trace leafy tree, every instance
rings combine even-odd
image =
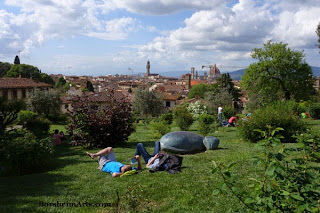
[[[52,76],[50,76],[45,73],[40,73],[40,77],[39,81],[43,82],[48,84],[55,85],[55,83],[51,77]]]
[[[173,116],[176,123],[182,131],[187,131],[194,121],[192,114],[187,110],[187,105],[185,104],[181,104],[183,105],[176,106],[173,111]]]
[[[142,115],[148,115],[157,116],[161,114],[165,109],[163,102],[163,97],[161,93],[157,91],[150,91],[147,89],[137,88],[134,94],[133,101],[133,105],[134,111]]]
[[[71,122],[68,127],[69,131],[73,133],[72,140],[75,140],[78,144],[93,147],[104,147],[113,146],[125,142],[134,130],[131,120],[132,116],[132,108],[130,103],[125,99],[119,99],[115,98],[114,91],[108,91],[107,93],[109,97],[103,107],[95,107],[86,101],[87,100],[86,96],[78,97],[72,102],[73,111],[70,118]]]
[[[222,89],[226,89],[228,92],[228,93],[232,95],[234,101],[238,101],[240,96],[241,96],[240,91],[241,90],[237,89],[232,81],[232,78],[231,78],[229,73],[224,73],[219,77],[221,78],[218,78],[216,83],[214,84],[212,84],[212,89],[215,94],[220,93],[221,88]]]
[[[56,116],[60,114],[61,102],[60,95],[58,92],[54,91],[36,91],[32,98],[31,99],[31,104],[34,112],[35,112],[48,118],[49,115],[56,115]]]
[[[23,64],[15,64],[11,66],[10,70],[6,73],[4,77],[11,77],[16,78],[20,76],[20,74],[22,78],[29,78],[35,80],[41,80],[40,73],[38,68],[31,65]]]
[[[89,81],[86,82],[86,87],[88,90],[89,91],[94,92],[94,88],[92,83]]]
[[[66,80],[62,77],[60,77],[55,84],[56,89],[57,88],[62,87],[66,84]]]
[[[20,60],[18,55],[16,55],[14,60],[14,64],[19,65],[20,64]]]
[[[26,105],[25,105],[24,101],[19,100],[17,101],[11,101],[7,100],[7,98],[0,96],[0,135],[2,135],[8,125],[12,124],[17,118],[19,111],[25,109]]]
[[[194,98],[197,94],[200,98],[204,98],[205,93],[210,90],[210,85],[206,84],[197,84],[199,85],[194,85],[190,90],[188,94],[188,99]]]
[[[11,64],[6,62],[2,63],[4,62],[0,62],[0,77],[2,77],[10,70],[11,66]]]
[[[216,114],[219,105],[226,106],[231,106],[232,104],[233,99],[232,94],[230,94],[228,89],[226,88],[220,88],[218,93],[211,92],[207,92],[205,95],[205,99],[207,102],[209,113]]]
[[[242,81],[243,87],[249,91],[248,95],[260,93],[262,102],[271,102],[275,100],[284,99],[288,100],[293,99],[297,101],[309,99],[314,91],[313,87],[314,81],[310,66],[305,61],[303,52],[291,50],[286,44],[278,43],[272,43],[268,41],[263,48],[254,48],[251,56],[259,61],[251,64],[245,71]]]

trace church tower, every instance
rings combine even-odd
[[[146,66],[147,71],[146,76],[149,76],[150,74],[150,62],[148,59]]]

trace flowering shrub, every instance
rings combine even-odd
[[[191,103],[187,106],[187,110],[191,113],[194,119],[197,119],[200,115],[209,113],[207,111],[207,107],[200,102],[201,101],[196,101],[195,103]]]

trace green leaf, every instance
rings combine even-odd
[[[212,196],[213,194],[214,196],[220,194],[221,192],[221,190],[220,189],[216,189],[212,192]]]
[[[250,204],[255,202],[255,200],[251,198],[246,198],[244,202],[247,204]]]
[[[227,167],[229,171],[238,163],[236,162],[229,164]]]
[[[223,183],[221,187],[222,192],[223,191],[226,191],[227,187],[226,183]]]
[[[266,172],[267,175],[269,176],[273,176],[274,174],[275,168],[273,165],[271,168],[270,166]]]
[[[288,196],[289,194],[290,196],[290,193],[284,190],[280,190],[282,191],[282,195]]]
[[[299,195],[295,194],[291,194],[290,196],[295,199],[300,201],[304,201],[304,198]]]

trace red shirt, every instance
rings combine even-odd
[[[236,117],[234,116],[230,118],[228,122],[230,123],[234,123],[236,121]]]

